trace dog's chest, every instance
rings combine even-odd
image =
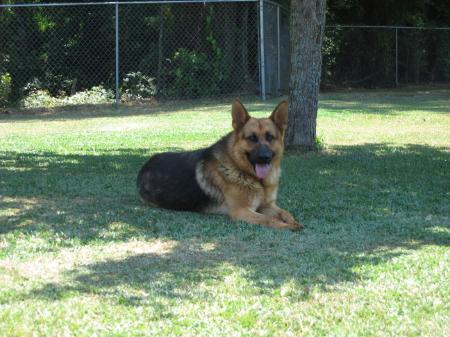
[[[239,187],[240,189],[247,190],[246,192],[251,191],[257,190],[261,188],[260,184],[257,181],[241,171],[227,165],[222,164],[218,166],[218,170],[223,178],[226,184],[232,184]]]
[[[262,204],[264,200],[264,192],[252,195],[247,195],[247,200],[243,200],[243,206],[248,206],[251,210],[256,211],[259,209]],[[205,212],[209,213],[220,214],[228,214],[230,208],[228,204],[223,200],[218,203],[214,203],[210,205],[205,210]]]
[[[204,211],[210,213],[228,214],[230,206],[226,202],[225,194],[229,193],[232,195],[235,202],[243,207],[256,211],[267,201],[272,201],[276,199],[276,188],[280,174],[279,167],[274,167],[264,182],[258,180],[241,171],[236,169],[231,165],[221,162],[217,166],[211,165],[209,167],[207,163],[201,162],[197,165],[196,172],[196,179],[204,192],[211,198],[211,202]],[[230,186],[234,192],[230,193]]]
[[[250,209],[253,209],[251,210],[256,211],[261,205],[264,199],[264,193],[259,193],[259,194],[252,196],[249,199]]]

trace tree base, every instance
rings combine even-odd
[[[316,153],[320,151],[322,148],[316,144],[312,146],[302,145],[289,145],[285,147],[286,153],[289,154],[302,154],[314,152]]]

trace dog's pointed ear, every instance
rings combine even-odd
[[[274,110],[269,118],[273,121],[275,125],[279,128],[281,132],[285,132],[288,122],[288,103],[287,101],[283,101],[278,104],[278,105]]]
[[[235,131],[236,131],[242,128],[247,122],[250,118],[250,116],[247,111],[243,105],[238,99],[234,99],[232,103],[232,125]]]

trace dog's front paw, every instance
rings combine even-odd
[[[297,224],[299,225],[297,221],[295,219],[288,211],[281,209],[279,213],[279,216],[282,221],[286,223],[294,225]]]
[[[274,219],[273,218],[269,224],[269,228],[270,227],[278,229],[285,229],[293,231],[300,231],[305,227],[300,223],[299,223],[294,220],[293,222],[289,223],[281,221],[275,218]]]
[[[293,231],[300,231],[304,229],[304,225],[295,221],[293,222],[295,223],[290,224],[289,223],[290,227],[289,229]]]

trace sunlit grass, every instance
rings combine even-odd
[[[152,152],[191,149],[210,144],[231,129],[230,104],[224,100],[165,105],[153,108],[137,107],[78,109],[39,115],[0,116],[0,336],[118,335],[199,336],[299,336],[354,335],[363,336],[412,335],[445,336],[450,316],[449,248],[450,240],[450,90],[421,91],[415,90],[323,94],[321,99],[317,130],[326,145],[323,153],[306,155],[288,154],[284,161],[279,203],[308,226],[300,233],[276,231],[230,220],[222,216],[170,212],[143,206],[135,192],[136,173]],[[278,101],[244,100],[251,114],[261,117],[269,114]]]

